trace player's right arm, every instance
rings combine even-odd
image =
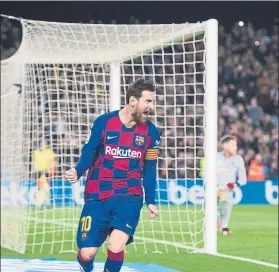
[[[92,126],[90,131],[89,136],[86,141],[84,146],[83,146],[81,155],[75,167],[67,171],[66,170],[65,176],[67,180],[72,183],[76,182],[95,162],[96,161],[98,156],[99,148],[102,142],[102,137],[103,125],[102,118],[97,118]]]

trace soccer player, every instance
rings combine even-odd
[[[235,187],[240,186],[246,185],[247,181],[247,177],[244,162],[241,156],[237,155],[237,140],[235,136],[229,135],[225,135],[221,140],[223,150],[217,154],[217,159],[218,177],[217,186],[218,215],[218,231],[225,235],[231,235],[232,233],[228,226],[230,216],[232,211],[232,207],[233,191]]]
[[[157,156],[160,140],[160,134],[155,125],[148,120],[149,114],[154,109],[155,95],[155,87],[152,82],[141,78],[133,82],[128,88],[126,96],[126,104],[123,109],[111,112],[98,117],[91,128],[89,137],[82,149],[82,153],[76,166],[65,173],[65,177],[72,183],[76,182],[83,174],[88,169],[87,178],[84,196],[85,203],[82,211],[77,233],[78,254],[77,258],[81,271],[89,272],[93,270],[94,259],[100,247],[109,235],[107,254],[104,271],[109,272],[118,272],[122,268],[124,257],[124,247],[133,241],[133,235],[138,223],[141,209],[143,205],[143,197],[142,184],[144,189],[145,200],[147,205],[149,218],[153,218],[159,214],[154,202],[157,160]]]
[[[36,173],[37,186],[36,199],[36,205],[38,209],[40,209],[45,199],[46,205],[49,206],[50,204],[50,186],[48,178],[49,178],[53,175],[55,167],[55,162],[56,156],[52,149],[51,148],[47,148],[47,144],[45,140],[42,140],[40,144],[40,148],[36,149],[33,154],[33,166]]]

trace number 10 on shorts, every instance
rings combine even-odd
[[[84,216],[86,217],[82,217],[80,221],[82,225],[81,227],[81,231],[84,232],[86,232],[90,230],[91,228],[91,224],[92,220],[91,216]]]

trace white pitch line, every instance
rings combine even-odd
[[[219,253],[217,253],[212,256],[215,256],[220,257],[227,258],[231,259],[236,260],[252,263],[269,267],[273,268],[277,268],[278,270],[279,266],[276,264],[274,264],[266,262],[253,259],[242,257],[230,255]]]
[[[146,238],[135,236],[133,237],[136,239],[156,243],[164,244],[190,250],[194,253],[200,253],[207,254],[204,249],[201,249],[189,246],[184,244],[167,241],[154,239],[150,238]],[[217,254],[208,254],[213,256],[226,258],[240,261],[247,262],[255,264],[273,268],[279,268],[278,264],[274,264],[266,262],[248,258],[235,256],[231,255],[228,255],[220,253],[215,253]],[[53,224],[60,225],[62,224],[58,222],[52,222],[54,221],[47,219],[45,219],[40,222],[52,223]],[[72,227],[73,227],[73,225],[65,222],[61,225]],[[34,219],[32,218],[32,220],[36,220]]]
[[[228,255],[220,253],[215,253],[217,254],[208,254],[213,256],[227,258],[242,261],[256,264],[274,268],[279,268],[278,264],[274,264],[266,262],[248,258],[235,256],[231,255]],[[135,236],[136,239],[148,241],[158,243],[165,244],[169,245],[174,246],[185,249],[189,249],[193,251],[195,253],[200,253],[207,254],[204,249],[200,249],[185,245],[180,243],[176,243],[168,241],[158,240],[149,238],[137,237]]]

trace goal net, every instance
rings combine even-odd
[[[106,25],[76,24],[34,21],[20,19],[23,31],[22,43],[16,54],[1,63],[1,177],[1,211],[1,246],[23,253],[50,253],[76,251],[75,237],[83,202],[84,176],[78,184],[70,185],[64,178],[64,172],[76,163],[93,121],[98,115],[124,106],[126,89],[132,81],[140,77],[154,80],[157,85],[155,110],[152,119],[160,130],[161,138],[157,178],[156,201],[161,214],[156,220],[148,220],[146,208],[143,209],[134,242],[126,251],[157,252],[165,252],[185,250],[200,252],[216,252],[216,197],[214,175],[217,127],[217,22],[213,20],[195,24],[147,25]],[[55,154],[55,166],[46,178],[51,188],[40,193],[37,189],[38,175],[34,167],[34,151],[41,147],[43,140]],[[207,169],[200,169],[205,156]],[[212,180],[205,186],[208,175]]]

